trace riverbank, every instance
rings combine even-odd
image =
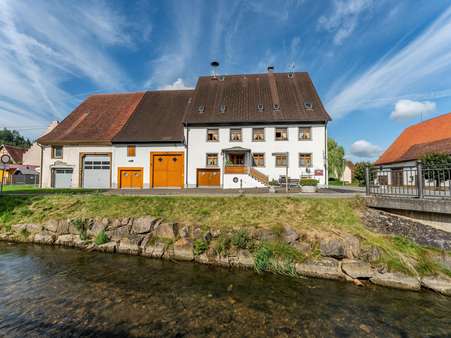
[[[449,257],[449,251],[422,246],[402,237],[377,233],[365,227],[362,217],[364,206],[360,199],[305,199],[292,197],[273,199],[258,197],[143,197],[91,195],[24,196],[20,197],[10,196],[0,199],[1,240],[39,243],[75,247],[87,250],[123,253],[167,259],[195,261],[201,263],[255,269],[258,273],[266,271],[294,276],[305,276],[350,281],[357,285],[374,284],[412,290],[427,288],[446,294],[451,294],[450,270],[446,263]]]

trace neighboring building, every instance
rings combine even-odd
[[[200,77],[194,90],[159,91],[128,94],[95,95],[88,98],[51,132],[37,141],[44,146],[42,185],[46,187],[153,188],[161,187],[172,188],[212,186],[227,188],[252,187],[263,187],[271,180],[277,180],[288,172],[289,178],[314,177],[324,186],[327,181],[327,124],[330,118],[325,110],[307,73],[270,73],[264,74]]]
[[[385,170],[385,177],[380,178],[380,182],[387,184],[400,186],[401,185],[412,185],[416,184],[415,169],[413,168],[416,164],[424,155],[432,153],[438,153],[451,154],[451,112],[411,126],[404,130],[398,138],[394,142],[379,158],[374,164],[390,170]]]
[[[17,168],[17,165],[23,164],[23,155],[27,150],[26,148],[4,144],[0,146],[0,156],[6,154],[10,156],[11,160],[10,164],[8,166],[7,170],[0,170],[0,181],[3,180],[3,182],[9,182],[12,176]]]
[[[340,181],[351,184],[352,182],[354,167],[354,165],[352,161],[345,161],[345,165],[343,173]]]
[[[40,171],[41,159],[42,150],[38,143],[34,142],[31,146],[23,155],[23,164],[25,165],[34,166],[38,172]],[[47,134],[55,128],[59,123],[58,121],[53,121],[48,127],[46,131],[39,137],[41,137]]]

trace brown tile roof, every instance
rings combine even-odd
[[[286,73],[274,73],[224,76],[213,80],[211,76],[199,77],[192,103],[186,117],[187,124],[226,123],[301,122],[325,122],[331,119],[324,107],[316,91],[308,73],[297,72],[291,77]],[[310,102],[314,105],[311,110],[304,107],[304,102]],[[280,104],[280,111],[274,111],[272,104]],[[263,104],[264,112],[257,111],[257,104]],[[220,112],[220,105],[225,105],[226,109],[224,113]],[[204,112],[199,112],[199,106],[204,106]]]
[[[183,118],[190,99],[193,94],[193,90],[176,90],[172,91],[147,91],[133,114],[123,128],[113,139],[113,143],[135,143],[158,142],[183,142],[184,138],[183,123]]]
[[[433,153],[451,154],[451,136],[450,138],[432,142],[413,145],[408,150],[400,159],[400,161],[408,161],[420,159],[425,155]]]
[[[90,96],[82,103],[52,131],[38,139],[38,143],[43,144],[109,144],[114,136],[118,133],[127,121],[144,95],[141,91],[140,93],[112,94],[103,94]]]
[[[433,151],[447,149],[449,146],[449,139],[451,139],[451,112],[417,124],[405,129],[395,141],[380,157],[376,162],[376,164],[385,164],[417,159],[426,153],[423,152],[429,150]]]
[[[28,149],[26,148],[15,146],[5,144],[1,146],[6,150],[11,157],[13,161],[13,163],[17,163],[21,164],[23,161],[23,155]]]

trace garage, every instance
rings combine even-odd
[[[124,189],[142,189],[143,187],[143,169],[141,168],[120,168],[118,169],[119,179],[119,188]]]
[[[174,187],[183,188],[184,186],[184,154],[177,152],[168,152],[166,153],[151,153],[151,177],[152,187],[157,188],[176,188]]]
[[[83,188],[91,188],[106,189],[110,188],[110,181],[111,183],[110,174],[111,176],[110,167],[110,155],[85,155],[83,158]]]
[[[73,170],[72,168],[54,168],[53,171],[53,187],[56,188],[71,188],[72,186]]]
[[[209,169],[205,168],[203,169],[197,169],[197,186],[200,187],[219,187],[220,185],[220,170],[218,169]]]

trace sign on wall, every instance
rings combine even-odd
[[[322,169],[315,169],[314,174],[316,176],[323,176],[324,173]]]

